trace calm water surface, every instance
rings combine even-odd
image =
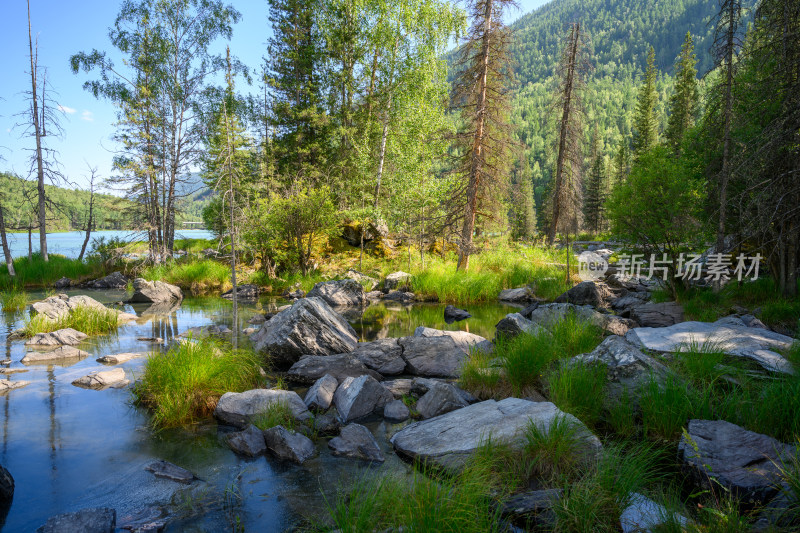
[[[253,315],[286,302],[264,300],[239,307],[239,325],[233,325],[231,303],[218,298],[186,299],[177,309],[150,313],[147,305],[121,306],[141,318],[121,328],[117,334],[91,338],[80,347],[91,356],[72,364],[24,366],[19,362],[26,350],[22,341],[7,341],[8,333],[21,325],[28,313],[4,313],[0,334],[5,346],[4,358],[13,360],[9,367],[28,370],[8,378],[32,382],[27,387],[0,395],[0,462],[15,476],[16,492],[9,508],[0,510],[1,531],[33,531],[53,515],[95,505],[116,508],[119,526],[131,519],[163,515],[172,517],[166,531],[229,531],[238,523],[247,531],[270,532],[292,530],[305,519],[325,516],[326,497],[331,502],[337,489],[361,479],[394,471],[408,474],[409,468],[392,453],[387,438],[400,427],[377,420],[366,424],[380,442],[387,460],[382,466],[369,466],[354,460],[332,457],[323,438],[317,444],[320,453],[301,466],[280,462],[268,457],[242,459],[228,449],[223,438],[231,428],[219,426],[212,420],[187,428],[155,432],[148,426],[148,412],[131,405],[129,389],[86,390],[70,385],[73,380],[103,366],[94,360],[105,354],[165,349],[178,334],[193,326],[219,324],[240,331]],[[407,307],[377,305],[348,318],[364,340],[407,335],[420,325],[444,329],[464,329],[491,338],[495,323],[513,308],[498,304],[469,307],[475,318],[450,325],[443,323],[443,305],[423,304]],[[154,459],[164,459],[194,472],[202,480],[187,486],[156,478],[143,468]],[[107,304],[126,299],[124,291],[83,291],[70,292],[87,294]],[[121,364],[131,380],[141,375],[144,358]],[[136,340],[140,337],[163,337],[163,344],[155,345]],[[240,345],[249,345],[245,336],[239,336]]]

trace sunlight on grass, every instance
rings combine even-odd
[[[82,306],[73,309],[55,321],[42,314],[37,314],[25,321],[22,334],[26,337],[31,337],[38,333],[45,333],[67,328],[71,328],[91,336],[105,334],[116,331],[120,326],[118,313],[111,309]]]

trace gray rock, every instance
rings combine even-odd
[[[125,289],[127,286],[128,278],[118,271],[116,271],[106,276],[86,283],[87,287],[98,289]]]
[[[334,395],[339,383],[337,378],[329,374],[325,374],[314,383],[308,390],[304,400],[305,405],[310,409],[323,410],[327,410],[332,404]]]
[[[511,313],[507,315],[496,324],[496,341],[506,341],[524,333],[526,334],[537,335],[548,330],[538,324],[533,323],[531,320],[527,319],[519,313]]]
[[[373,290],[365,293],[365,296],[368,301],[377,301],[383,298],[383,294],[382,292],[377,290]]]
[[[458,347],[453,339],[449,336],[419,337],[404,337],[398,340],[403,350],[403,357],[407,363],[406,370],[413,375],[431,377],[458,377],[467,355],[462,349]]]
[[[365,291],[373,291],[377,288],[379,284],[379,280],[373,278],[353,269],[348,269],[344,274],[343,278],[353,279],[361,284]]]
[[[498,295],[498,299],[502,301],[517,302],[525,302],[533,299],[533,294],[529,287],[520,287],[522,288],[506,289],[502,290]]]
[[[681,439],[678,448],[678,456],[683,468],[698,485],[707,489],[719,489],[711,484],[711,479],[731,492],[731,496],[746,505],[754,504],[762,505],[774,497],[778,491],[780,479],[778,466],[795,454],[795,448],[766,435],[756,433],[726,421],[720,420],[698,420],[694,419],[689,421],[687,431]]]
[[[454,322],[461,321],[470,318],[472,315],[464,309],[457,308],[451,305],[447,305],[444,310],[444,318],[446,323],[450,324]]]
[[[394,422],[402,422],[406,420],[410,417],[410,412],[408,408],[402,400],[393,400],[385,405],[383,415],[386,420]]]
[[[553,509],[562,496],[563,491],[559,489],[548,489],[529,491],[515,495],[502,502],[500,510],[501,516],[517,524],[538,529],[548,529],[554,526],[557,518]]]
[[[630,342],[656,352],[674,353],[680,351],[689,345],[706,346],[722,351],[728,355],[752,359],[767,370],[793,374],[794,369],[790,362],[778,352],[790,349],[794,340],[790,337],[764,329],[722,324],[690,321],[659,328],[649,328],[643,327],[633,329],[625,336]]]
[[[608,337],[591,352],[579,355],[571,359],[569,364],[602,364],[607,370],[607,377],[609,384],[607,390],[610,397],[619,398],[626,391],[633,399],[637,396],[640,386],[649,381],[651,376],[657,380],[662,382],[668,373],[667,367],[650,356],[643,353],[639,348],[620,336],[613,335]]]
[[[49,297],[44,300],[31,304],[31,312],[41,314],[52,320],[57,320],[69,314],[75,309],[79,307],[86,307],[104,310],[110,310],[99,302],[88,296],[84,295],[78,295],[70,297],[65,294],[60,294]],[[135,315],[132,315],[115,310],[118,314],[121,320],[136,319]]]
[[[554,303],[541,305],[531,312],[530,321],[548,329],[555,323],[563,320],[569,315],[574,315],[580,320],[591,323],[609,333],[617,335],[624,335],[629,329],[638,325],[634,321],[617,316],[598,312],[590,306],[581,306],[568,303]]]
[[[122,353],[116,354],[103,356],[95,360],[98,362],[106,364],[120,364],[128,361],[135,358],[143,357],[147,355],[146,353]]]
[[[78,387],[99,390],[104,389],[109,387],[120,388],[129,384],[129,380],[126,379],[125,371],[121,367],[117,367],[110,370],[100,371],[93,372],[87,375],[77,379],[72,382],[73,385]]]
[[[71,279],[66,277],[62,277],[53,284],[53,288],[58,289],[64,289],[68,288],[72,285],[72,281]]]
[[[399,398],[410,393],[414,380],[405,378],[399,378],[397,379],[389,380],[381,382],[381,383],[386,389],[390,391],[395,398]]]
[[[253,300],[257,299],[261,291],[257,285],[253,284],[245,284],[241,285],[237,285],[237,289],[236,294],[237,300]],[[230,289],[221,295],[222,298],[229,299],[233,299],[233,289]]]
[[[554,300],[555,303],[570,303],[576,305],[588,305],[594,307],[606,307],[606,301],[611,295],[610,289],[603,284],[598,284],[593,281],[584,281],[574,286]]]
[[[387,275],[383,283],[383,292],[387,293],[393,290],[403,291],[409,288],[412,275],[402,271],[398,271]]]
[[[359,424],[351,423],[342,428],[339,436],[332,439],[327,443],[334,456],[340,456],[358,459],[373,462],[384,462],[385,459],[375,438],[367,428]]]
[[[575,424],[582,435],[586,451],[595,454],[602,444],[575,416],[564,413],[550,402],[533,402],[516,398],[507,398],[499,402],[488,400],[459,409],[434,418],[413,423],[400,430],[390,439],[396,451],[402,457],[452,471],[459,471],[471,455],[489,439],[499,442],[506,442],[514,449],[524,445],[524,431],[532,421],[546,431],[556,417],[563,417]]]
[[[304,354],[319,355],[328,355],[352,352],[356,347],[358,339],[355,331],[346,320],[334,311],[321,298],[305,298],[295,302],[291,307],[280,312],[261,327],[251,338],[255,349],[269,353],[278,364],[293,364]]]
[[[263,432],[264,439],[268,450],[279,459],[292,461],[296,463],[301,464],[311,457],[316,453],[316,449],[312,441],[307,437],[299,433],[288,430],[282,426],[280,425],[268,429]]]
[[[2,378],[4,379],[0,379],[0,394],[8,391],[17,389],[22,388],[30,384],[30,381],[16,380],[13,381],[6,378]]]
[[[394,290],[387,293],[382,297],[386,300],[396,301],[402,303],[407,303],[412,302],[416,300],[415,294],[411,292],[403,291],[398,291]]]
[[[357,378],[349,377],[342,381],[334,394],[334,403],[341,419],[345,423],[361,418],[382,410],[385,405],[394,399],[392,394],[376,380],[372,376],[364,375]]]
[[[362,224],[358,222],[344,224],[342,232],[342,236],[352,247],[360,247],[363,237],[363,242],[366,243],[378,238],[388,236],[388,227],[382,220],[375,223],[370,222],[363,226],[363,236],[362,233]]]
[[[688,524],[688,520],[682,515],[669,511],[661,505],[638,493],[632,493],[630,499],[630,505],[624,509],[620,516],[620,523],[623,533],[648,533],[657,529],[664,524],[680,524],[684,529]]]
[[[88,508],[74,512],[66,513],[54,516],[48,519],[46,523],[37,529],[37,533],[114,533],[116,526],[116,510],[109,508]]]
[[[380,374],[370,369],[353,354],[346,353],[326,356],[318,356],[308,355],[301,357],[299,361],[293,364],[286,374],[288,380],[304,384],[310,384],[328,374],[341,381],[348,377],[358,377],[364,375],[369,375],[376,379],[380,379]]]
[[[79,344],[89,336],[72,328],[64,328],[52,332],[44,333],[37,333],[26,342],[25,345],[32,346],[48,346],[75,345]]]
[[[352,355],[359,359],[365,366],[377,372],[382,375],[395,375],[403,373],[407,364],[402,357],[402,349],[396,338],[387,338],[368,342],[359,342]]]
[[[281,402],[286,403],[297,420],[304,421],[311,418],[311,414],[296,392],[276,389],[253,389],[242,393],[228,392],[221,397],[214,412],[214,416],[223,423],[243,428],[250,424],[252,417],[266,412],[270,404]]]
[[[184,298],[180,288],[162,281],[148,281],[142,278],[136,278],[133,282],[134,293],[129,302],[136,303],[156,303],[180,301]]]
[[[453,386],[447,383],[437,382],[417,401],[416,410],[424,419],[431,418],[468,406],[469,404]]]
[[[13,477],[7,469],[0,464],[0,502],[9,502],[13,497],[15,487],[15,483]]]
[[[649,294],[641,292],[632,292],[623,296],[610,300],[610,307],[614,310],[622,314],[629,313],[632,308],[641,305],[647,301]]]
[[[338,414],[334,408],[314,418],[314,429],[318,434],[323,436],[336,434],[341,427]]]
[[[246,327],[248,328],[243,328],[242,331],[243,334],[248,336],[251,335],[257,331],[257,329],[253,327]]]
[[[307,295],[309,298],[313,297],[317,297],[323,300],[329,305],[333,307],[362,306],[366,303],[366,298],[363,286],[357,281],[353,279],[344,279],[321,282],[317,283]]]
[[[458,331],[441,330],[420,326],[414,330],[414,337],[430,338],[433,337],[450,337],[456,345],[464,354],[468,354],[475,349],[492,352],[494,347],[488,340],[481,336],[466,331],[456,330]]]
[[[241,431],[231,433],[226,436],[226,440],[228,445],[235,453],[250,457],[254,457],[262,454],[266,449],[265,437],[263,432],[252,424],[245,429]]]
[[[254,325],[259,325],[264,323],[268,320],[264,314],[256,314],[248,320],[248,323]]]
[[[742,321],[746,327],[762,329],[769,329],[764,323],[754,316],[750,314],[746,314],[740,317]]]
[[[164,460],[158,460],[145,467],[145,470],[151,472],[157,477],[185,484],[191,484],[196,478],[193,473],[185,469]]]
[[[24,364],[46,364],[68,360],[77,360],[82,359],[88,356],[88,352],[80,350],[71,346],[61,346],[53,350],[45,352],[29,352],[20,360]]]
[[[637,322],[641,327],[667,327],[684,321],[684,315],[682,306],[676,302],[664,302],[660,303],[647,303],[633,307],[631,310],[631,318]]]

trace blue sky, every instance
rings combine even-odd
[[[86,185],[87,165],[97,167],[103,178],[109,176],[114,145],[110,139],[114,130],[115,110],[109,102],[96,99],[81,86],[91,75],[72,75],[67,59],[76,52],[97,49],[113,52],[107,37],[108,28],[112,25],[120,4],[118,0],[81,0],[76,2],[61,0],[31,0],[31,14],[34,39],[38,36],[40,65],[47,68],[47,87],[58,92],[56,99],[65,112],[61,121],[65,133],[61,138],[47,137],[47,146],[57,150],[64,174],[78,186]],[[0,89],[0,170],[14,172],[23,177],[29,177],[29,148],[34,145],[33,139],[24,135],[24,127],[15,126],[24,119],[15,115],[28,107],[23,92],[30,87],[26,0],[5,0],[0,25],[0,71],[2,75]],[[242,14],[242,20],[235,26],[233,39],[230,44],[232,53],[253,69],[259,66],[271,31],[267,19],[267,0],[230,1]],[[509,22],[545,4],[549,0],[519,0],[520,9],[509,14]],[[224,51],[225,42],[219,41],[217,45],[220,51]]]

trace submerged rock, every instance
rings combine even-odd
[[[341,419],[345,423],[361,418],[382,410],[385,405],[393,400],[392,394],[376,380],[372,376],[364,375],[357,378],[349,377],[342,381],[334,394],[334,403]]]
[[[87,375],[73,381],[72,384],[79,387],[98,390],[110,387],[119,388],[126,386],[130,383],[126,378],[125,371],[118,367],[110,370],[100,371],[93,372]]]
[[[472,454],[490,438],[496,442],[505,442],[513,447],[521,447],[524,443],[524,432],[530,423],[535,423],[546,432],[554,420],[562,417],[575,425],[581,436],[587,453],[595,453],[601,446],[600,441],[575,417],[561,411],[551,402],[536,402],[515,398],[507,398],[501,401],[487,400],[426,420],[413,423],[400,430],[391,439],[396,452],[403,457],[413,461],[418,461],[450,471],[459,471]]]
[[[779,466],[795,454],[795,447],[781,442],[769,436],[753,432],[723,420],[693,420],[689,421],[687,429],[678,446],[678,455],[684,469],[699,486],[712,490],[718,488],[710,480],[731,492],[731,496],[745,505],[762,505],[774,497],[779,489]]]
[[[251,424],[245,429],[241,431],[231,433],[226,436],[226,440],[228,445],[235,453],[250,457],[254,457],[263,453],[267,449],[264,434],[260,429]]]
[[[30,384],[30,381],[18,380],[13,381],[3,377],[0,381],[0,394],[8,391],[17,389],[22,388]]]
[[[193,473],[185,469],[164,460],[158,460],[145,467],[145,470],[151,472],[157,477],[185,484],[191,484],[196,478]]]
[[[355,331],[345,319],[338,314],[321,298],[305,298],[295,302],[290,308],[280,312],[261,327],[251,338],[255,349],[269,353],[277,363],[288,365],[298,361],[303,354],[328,355],[352,352],[356,347],[358,339]]]
[[[380,380],[380,374],[368,368],[353,354],[346,353],[326,356],[305,355],[300,360],[293,364],[286,374],[288,380],[304,384],[310,384],[328,374],[341,381],[348,377],[358,377],[364,375],[369,375]]]
[[[396,291],[394,290],[387,293],[382,297],[386,300],[396,301],[402,303],[408,303],[413,302],[417,299],[414,293],[405,291]]]
[[[329,374],[325,374],[314,383],[308,390],[304,400],[305,405],[310,409],[323,410],[327,410],[332,404],[334,395],[339,383],[337,378]]]
[[[384,462],[385,459],[376,440],[370,431],[365,426],[354,423],[350,423],[341,429],[340,435],[330,440],[328,444],[334,456],[340,456],[358,459],[373,462]]]
[[[162,281],[148,281],[142,278],[136,278],[133,282],[134,293],[129,302],[136,303],[156,303],[176,301],[180,301],[184,298],[180,288]]]
[[[366,302],[366,298],[363,286],[357,281],[353,279],[344,279],[316,283],[307,296],[320,298],[332,307],[363,306]]]
[[[451,305],[447,305],[444,310],[444,318],[446,323],[450,324],[454,322],[461,321],[470,318],[472,315],[467,311],[463,309],[457,308]]]
[[[367,367],[377,372],[382,375],[395,375],[403,373],[406,367],[406,363],[402,356],[402,349],[396,338],[387,338],[368,342],[359,342],[352,355],[357,358]]]
[[[790,349],[795,340],[790,337],[764,329],[721,324],[690,321],[659,328],[642,327],[633,329],[625,336],[630,342],[656,352],[676,353],[693,345],[701,349],[705,348],[721,351],[730,356],[744,357],[755,361],[767,370],[793,374],[794,369],[790,362],[778,352]]]
[[[281,402],[287,404],[296,420],[304,421],[312,417],[306,406],[296,392],[276,389],[253,389],[242,393],[228,392],[221,397],[214,411],[214,416],[223,423],[242,428],[246,427],[254,416],[265,413],[271,404]]]
[[[116,510],[109,508],[88,508],[74,512],[66,513],[54,516],[47,520],[45,524],[37,529],[37,533],[114,533],[116,526]]]
[[[242,285],[237,285],[236,298],[243,300],[253,300],[257,299],[261,291],[257,285],[253,284],[244,284]],[[222,294],[221,297],[227,299],[233,299],[233,289],[230,289]]]
[[[293,432],[280,425],[264,430],[263,434],[266,444],[267,449],[279,459],[292,461],[296,463],[301,464],[316,453],[316,449],[312,441],[307,437],[299,433]]]
[[[48,346],[75,345],[79,344],[89,336],[72,328],[64,328],[52,332],[44,333],[37,333],[26,342],[25,345],[32,346]]]
[[[82,359],[88,356],[88,352],[80,350],[71,346],[61,346],[53,350],[45,352],[29,352],[20,360],[24,364],[46,364],[68,360],[75,360]]]

